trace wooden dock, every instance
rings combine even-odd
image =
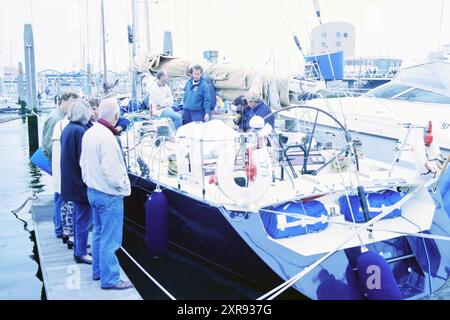
[[[47,299],[50,300],[143,300],[135,288],[124,290],[103,290],[100,286],[100,281],[92,281],[92,265],[74,263],[73,250],[68,250],[66,245],[62,243],[61,239],[57,239],[54,234],[53,217],[53,196],[40,196],[38,200],[33,201],[31,210],[34,223],[34,227],[44,285]],[[121,279],[129,281],[124,271],[121,268]]]

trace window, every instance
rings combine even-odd
[[[395,98],[395,99],[412,101],[417,101],[429,103],[439,103],[450,104],[450,97],[441,94],[428,91],[416,88],[401,95]]]
[[[368,96],[373,96],[379,98],[391,98],[409,89],[411,89],[411,87],[403,85],[392,83],[388,83],[366,93],[365,95]]]

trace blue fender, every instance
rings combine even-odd
[[[146,231],[145,238],[148,251],[152,256],[157,257],[164,253],[167,247],[168,239],[168,202],[166,197],[162,191],[155,190],[148,198],[146,204]]]

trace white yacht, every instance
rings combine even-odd
[[[352,97],[321,99],[315,99],[307,102],[307,104],[319,108],[332,114],[345,124],[350,131],[398,140],[402,135],[403,129],[408,126],[422,126],[427,131],[431,120],[432,128],[431,134],[437,138],[446,153],[450,152],[450,52],[431,53],[426,60],[412,66],[402,68],[392,81],[374,89],[359,97]],[[297,118],[292,112],[282,112],[282,116]]]

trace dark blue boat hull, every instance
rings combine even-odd
[[[233,273],[270,288],[279,285],[319,259],[323,255],[302,256],[267,239],[267,235],[260,230],[261,222],[259,216],[254,214],[243,217],[238,213],[224,211],[175,190],[162,188],[169,202],[169,241]],[[370,244],[367,248],[380,254],[388,261],[404,299],[417,299],[441,287],[448,280],[450,269],[450,246],[448,242],[431,240],[407,236]],[[293,286],[301,293],[312,299],[364,299],[357,276],[356,261],[361,249],[357,247],[338,251]],[[125,199],[125,214],[127,218],[144,227],[145,223],[145,204],[148,196],[156,187],[152,181],[129,174],[132,185],[132,195]],[[429,233],[450,236],[450,223],[448,214],[441,206],[441,196],[437,193],[432,195],[436,203],[436,213]]]

